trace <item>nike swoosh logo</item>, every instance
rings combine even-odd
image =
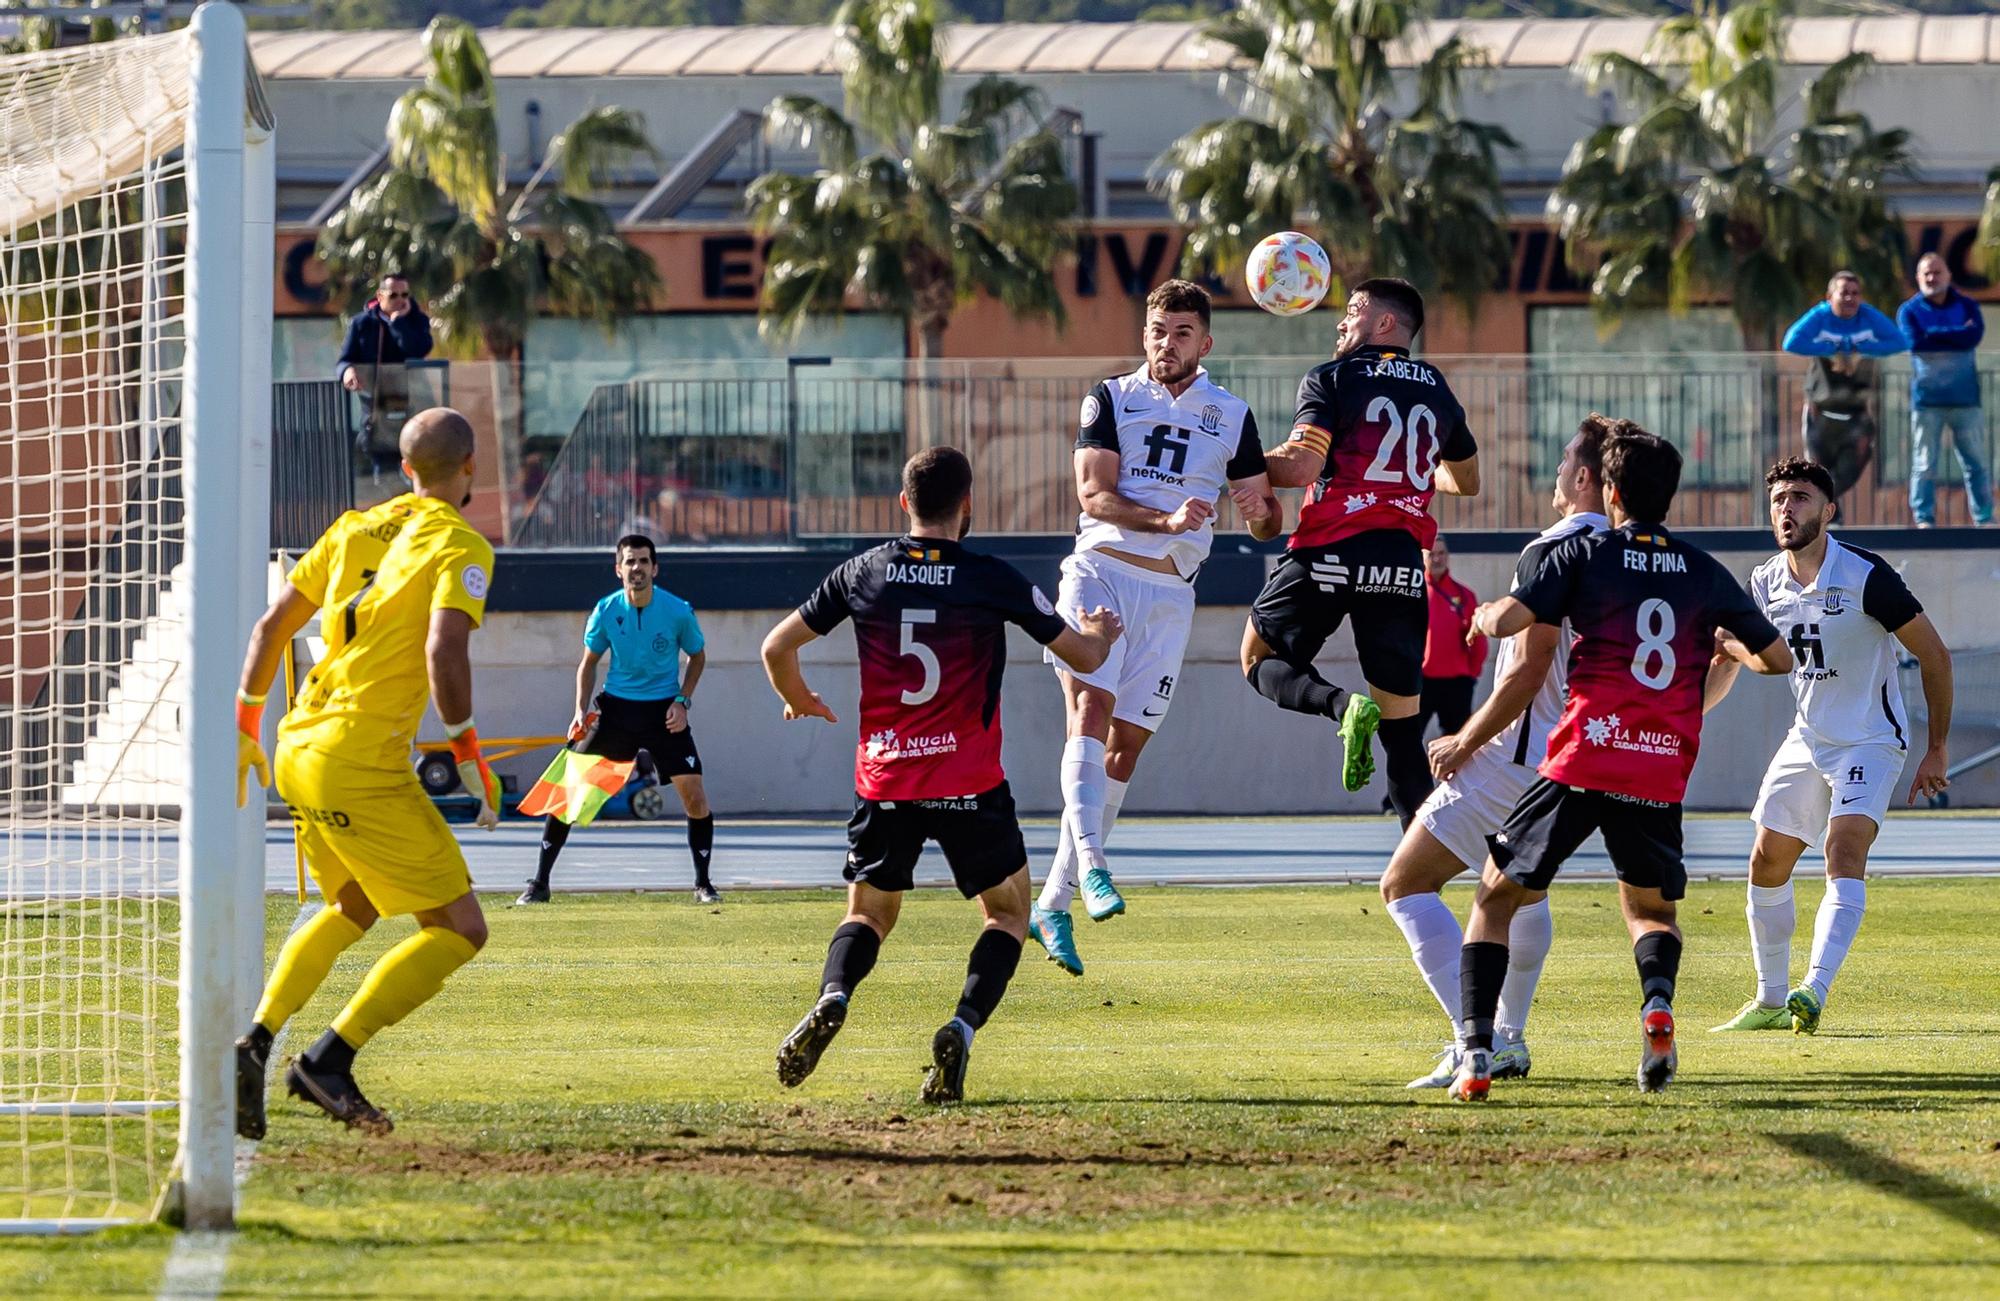
[[[1843,797],[1841,801],[1843,806],[1855,802],[1866,797]]]
[[[1163,716],[1164,711],[1155,711],[1149,709],[1142,709],[1142,716],[1150,718]]]

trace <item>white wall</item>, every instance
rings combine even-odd
[[[1281,711],[1254,693],[1242,680],[1235,659],[1246,612],[1241,606],[1201,610],[1170,718],[1142,759],[1125,808],[1139,813],[1305,813],[1374,811],[1385,792],[1380,779],[1358,795],[1339,789],[1337,740],[1331,724]],[[703,612],[709,660],[693,719],[714,805],[723,814],[845,813],[850,806],[857,677],[851,635],[844,630],[807,649],[806,674],[843,721],[786,723],[757,662],[758,645],[784,611]],[[561,732],[569,719],[583,614],[494,614],[473,641],[478,715],[483,736]],[[1745,673],[1725,707],[1709,718],[1688,799],[1690,808],[1747,808],[1770,755],[1790,720],[1790,696],[1782,682]],[[1004,698],[1005,763],[1017,800],[1026,811],[1045,812],[1058,808],[1057,770],[1062,742],[1062,710],[1052,671],[1039,663],[1039,647],[1015,632]],[[2000,644],[2000,551],[1940,551],[1910,557],[1904,575],[1954,648]],[[1484,597],[1506,589],[1512,556],[1459,555],[1453,571]],[[1960,807],[2000,804],[2000,764],[1963,779],[1952,794]],[[1340,634],[1322,664],[1333,682],[1350,687],[1360,682],[1346,634]],[[516,776],[524,790],[549,759],[548,750],[495,766]],[[1966,729],[1955,740],[1960,757],[1993,742],[1993,732]],[[1725,553],[1719,557],[1742,577],[1768,553]]]

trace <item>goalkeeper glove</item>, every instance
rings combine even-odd
[[[446,733],[461,781],[468,792],[473,793],[479,802],[474,824],[482,830],[494,830],[499,823],[502,800],[502,787],[500,781],[491,771],[480,749],[473,719],[469,718],[459,724],[446,726]]]
[[[238,808],[247,807],[249,774],[254,771],[260,786],[267,788],[271,785],[268,760],[261,744],[261,733],[264,709],[267,697],[263,695],[252,696],[240,690],[237,694],[236,719],[239,733],[237,763],[238,791]]]

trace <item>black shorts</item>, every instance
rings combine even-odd
[[[677,733],[667,731],[664,718],[669,701],[634,701],[600,693],[595,702],[597,721],[584,737],[570,746],[573,751],[623,762],[635,759],[641,750],[646,751],[662,780],[684,775],[701,775],[702,767],[691,726]]]
[[[857,796],[855,811],[848,825],[849,853],[843,876],[850,882],[862,882],[886,892],[905,892],[914,886],[914,868],[927,840],[937,841],[960,892],[969,900],[998,885],[1026,866],[1027,856],[1010,789],[1005,781],[978,796],[914,800],[876,801]]]
[[[1352,637],[1365,681],[1372,687],[1394,695],[1420,696],[1423,685],[1422,667],[1429,617],[1420,546],[1412,535],[1400,530],[1377,529],[1321,546],[1290,550],[1280,559],[1252,608],[1251,620],[1259,636],[1285,661],[1304,668],[1311,663],[1344,620],[1353,617]]]
[[[1571,787],[1539,777],[1489,844],[1493,863],[1511,880],[1530,890],[1546,890],[1561,866],[1594,831],[1600,831],[1619,881],[1638,888],[1657,888],[1668,901],[1684,898],[1686,885],[1681,805]]]

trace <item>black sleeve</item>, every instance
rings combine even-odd
[[[1560,540],[1533,542],[1518,557],[1509,593],[1517,595],[1532,582],[1549,550],[1560,544]]]
[[[1225,476],[1232,482],[1267,473],[1266,459],[1254,413],[1246,408],[1239,444],[1232,457],[1225,468]]]
[[[1923,612],[1923,607],[1898,574],[1885,563],[1876,563],[1871,568],[1862,593],[1863,612],[1893,634]]]
[[[1573,537],[1554,545],[1542,554],[1533,572],[1511,595],[1532,610],[1540,623],[1559,624],[1571,606],[1587,556],[1586,537]]]
[[[1762,651],[1780,636],[1778,629],[1764,614],[1751,594],[1718,562],[1713,565],[1714,578],[1712,599],[1714,620],[1753,653]]]
[[[1333,376],[1334,368],[1328,364],[1308,371],[1299,385],[1294,426],[1311,426],[1321,430],[1331,437],[1335,431],[1336,415]]]
[[[1069,628],[1047,596],[1009,563],[988,557],[991,571],[982,587],[991,594],[988,603],[1006,619],[1019,626],[1040,644],[1048,645]]]
[[[1477,444],[1467,424],[1463,407],[1454,398],[1451,412],[1447,416],[1450,425],[1443,436],[1438,458],[1445,462],[1465,461],[1477,454]]]
[[[1115,451],[1120,450],[1117,432],[1115,401],[1107,383],[1100,381],[1085,398],[1081,407],[1076,448],[1097,448]]]
[[[799,608],[799,614],[809,629],[819,636],[827,636],[852,614],[851,598],[855,587],[855,577],[865,557],[856,557],[833,569]]]

